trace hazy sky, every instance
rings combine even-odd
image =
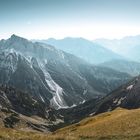
[[[140,0],[0,0],[0,38],[8,38],[12,34],[16,34],[25,37],[29,39],[46,39],[50,37],[61,38],[69,36],[74,37],[83,37],[88,39],[103,38],[120,38],[124,36],[131,35],[135,35],[140,34]]]

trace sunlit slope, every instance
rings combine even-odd
[[[0,129],[0,139],[3,140],[30,140],[139,140],[140,138],[140,109],[131,110],[127,110],[119,108],[115,110],[114,111],[101,114],[94,117],[90,117],[83,120],[79,123],[66,127],[62,129],[58,130],[52,134],[50,133],[45,134],[36,132],[20,131],[11,129],[1,128]]]
[[[56,133],[60,135],[64,135],[64,137],[70,136],[79,139],[93,139],[107,140],[111,139],[116,140],[128,140],[128,139],[132,140],[136,140],[140,139],[140,109],[132,110],[127,110],[119,108],[114,111],[101,114],[94,117],[90,117],[85,119],[79,123],[75,124],[57,131]]]

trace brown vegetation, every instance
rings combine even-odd
[[[11,129],[1,128],[0,133],[0,139],[5,140],[139,140],[140,138],[140,109],[131,110],[127,110],[119,108],[114,111],[101,114],[94,117],[90,117],[83,120],[79,123],[63,128],[51,134],[46,134],[31,132],[19,131]]]

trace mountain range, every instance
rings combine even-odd
[[[127,81],[131,77],[127,74],[123,73],[107,68],[103,68],[89,64],[81,59],[77,57],[72,55],[56,49],[52,46],[40,43],[33,43],[23,38],[19,37],[13,34],[8,40],[2,40],[0,43],[0,51],[1,49],[0,58],[0,70],[1,74],[0,81],[1,84],[7,84],[18,89],[31,93],[33,97],[40,101],[45,103],[47,105],[57,109],[60,108],[65,108],[77,105],[86,101],[92,98],[98,98],[108,93],[119,86]]]
[[[97,127],[93,129],[96,133],[103,132],[101,128],[104,128],[104,121],[106,125],[111,125],[116,118],[119,118],[113,126],[112,134],[115,134],[116,130],[120,133],[118,137],[126,138],[126,135],[119,136],[123,129],[120,130],[117,124],[119,124],[127,118],[125,114],[132,115],[129,111],[122,109],[118,109],[116,108],[135,109],[140,108],[140,78],[139,74],[140,64],[137,62],[124,59],[117,59],[116,54],[111,53],[114,57],[110,60],[103,57],[106,61],[100,61],[98,65],[92,64],[92,62],[88,63],[86,59],[76,55],[66,52],[62,49],[40,42],[34,42],[18,36],[12,35],[9,39],[0,41],[0,117],[0,121],[2,132],[9,134],[6,130],[10,130],[13,134],[13,130],[23,136],[22,133],[31,132],[30,136],[35,132],[37,137],[47,138],[44,133],[48,133],[51,131],[55,131],[53,134],[62,139],[66,138],[66,134],[70,133],[74,139],[91,139],[92,127]],[[100,50],[100,46],[97,45],[92,48],[94,50]],[[134,129],[132,125],[125,123],[125,127],[121,127],[124,129],[129,126]],[[133,117],[130,116],[127,121],[131,121]],[[83,43],[88,44],[86,40],[82,39]],[[39,136],[38,136],[38,132],[45,132]],[[110,127],[105,127],[107,133]],[[107,136],[107,138],[111,139],[111,137],[116,138],[113,136]],[[87,137],[83,134],[84,130],[87,134]],[[140,113],[134,110],[135,115]],[[56,139],[49,135],[50,139]],[[137,135],[137,131],[135,131],[135,138]],[[87,52],[82,54],[86,56]],[[133,138],[129,135],[128,135],[130,139]],[[121,120],[121,116],[125,118]],[[89,122],[95,122],[91,124],[91,126]],[[101,137],[102,134],[97,135]],[[87,46],[83,46],[84,49]],[[79,55],[81,52],[79,49]],[[84,128],[87,128],[86,132]],[[63,129],[56,130],[60,128]],[[86,120],[81,121],[82,119]]]
[[[138,60],[139,59],[135,59],[131,58],[134,57],[138,58],[138,56],[132,53],[135,51],[137,54],[139,47],[138,48],[139,40],[139,36],[135,36],[137,37],[125,37],[124,39],[120,40],[106,40],[100,39],[92,41],[87,40],[83,38],[71,38],[69,37],[62,39],[59,40],[51,38],[46,40],[33,40],[35,43],[35,41],[42,42],[46,44],[50,44],[54,46],[58,49],[62,50],[68,53],[70,53],[81,58],[89,63],[113,69],[118,71],[127,73],[131,75],[132,76],[136,76],[139,74],[140,68],[140,64]],[[128,52],[128,50],[130,50],[128,55],[124,55],[126,54],[123,54]],[[133,46],[137,47],[133,50]]]
[[[114,59],[123,59],[123,57],[104,47],[103,46],[96,43],[94,43],[91,41],[87,40],[83,38],[74,38],[68,37],[66,38],[58,40],[53,38],[52,38],[45,40],[38,40],[36,41],[41,42],[53,45],[54,46],[58,49],[65,51],[65,52],[70,53],[81,58],[90,63],[93,64],[104,63],[102,62],[108,61]],[[37,40],[32,40],[35,41]]]
[[[125,37],[121,39],[116,39],[112,40],[106,39],[98,39],[93,41],[93,42],[103,46],[106,48],[107,48],[118,54],[127,58],[134,61],[140,62],[140,58],[139,54],[140,48],[140,35],[136,35],[138,36],[131,36]]]
[[[135,61],[120,59],[114,59],[116,60],[112,60],[99,64],[99,66],[102,66],[110,68],[118,71],[127,73],[131,75],[132,76],[138,76],[140,73],[140,63]]]

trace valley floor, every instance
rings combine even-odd
[[[12,129],[0,128],[0,140],[140,140],[140,109],[130,110],[123,109],[119,108],[117,108],[117,109],[111,112],[104,113],[96,116],[87,118],[78,123],[61,129],[56,131],[56,132],[49,134],[45,134],[34,132],[29,132],[14,130]]]

